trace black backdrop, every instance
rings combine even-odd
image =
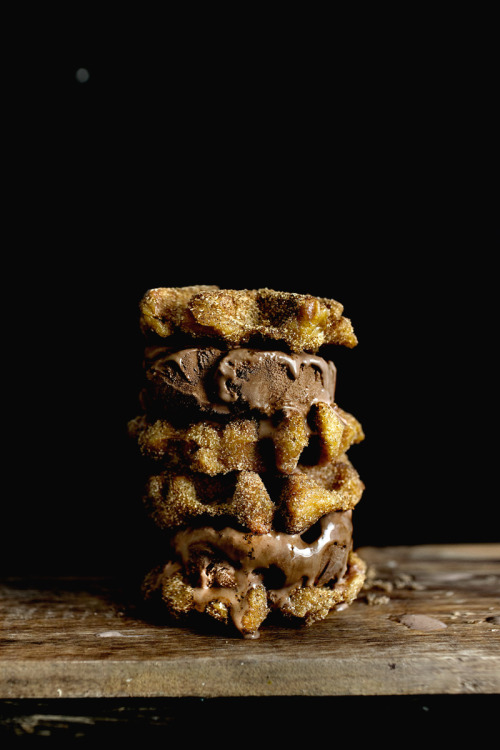
[[[281,57],[209,55],[147,61],[139,56],[96,58],[83,46],[50,59],[16,60],[11,66],[5,156],[8,163],[6,221],[13,230],[4,246],[4,473],[2,566],[5,571],[99,572],[137,568],[148,554],[136,459],[126,437],[126,420],[136,415],[142,343],[138,329],[138,300],[148,287],[211,283],[236,288],[266,287],[333,297],[342,302],[360,340],[357,349],[338,352],[338,403],[361,420],[367,439],[349,453],[367,488],[354,516],[356,545],[499,541],[496,439],[497,200],[495,131],[498,126],[486,79],[468,75],[466,58],[423,60],[417,48],[405,55],[401,49],[339,59],[322,49]],[[499,67],[494,56],[487,61],[493,74]],[[78,69],[88,70],[88,80],[78,81]]]

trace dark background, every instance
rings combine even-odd
[[[100,55],[80,40],[57,54],[15,55],[9,62],[4,103],[5,222],[3,283],[4,303],[4,480],[2,535],[2,570],[15,574],[23,571],[93,573],[138,569],[149,552],[139,496],[139,469],[126,437],[126,422],[137,413],[142,341],[138,329],[138,301],[148,287],[211,283],[236,288],[267,287],[332,297],[342,302],[359,338],[357,349],[338,351],[338,403],[361,420],[367,439],[349,453],[367,488],[354,516],[356,545],[389,545],[442,542],[498,542],[497,434],[498,120],[495,108],[499,53],[485,44],[471,52],[466,44],[443,45],[443,38],[370,40],[352,33],[345,47],[330,39],[273,43],[219,38],[201,48],[186,34],[176,48],[169,42],[153,61],[130,45],[125,53]],[[75,72],[86,69],[89,79],[80,83]]]

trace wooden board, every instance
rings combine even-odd
[[[230,632],[209,633],[148,622],[125,589],[110,579],[3,580],[0,589],[0,695],[2,699],[183,697],[308,696],[360,696],[500,693],[500,545],[431,545],[410,547],[366,548],[359,551],[369,565],[368,585],[354,605],[304,630],[263,624],[259,640],[246,640]]]

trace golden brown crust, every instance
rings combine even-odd
[[[268,477],[265,485],[261,475],[251,471],[238,471],[213,477],[197,473],[176,474],[170,471],[148,477],[144,495],[144,503],[148,514],[158,528],[164,530],[173,530],[195,522],[205,522],[212,518],[222,518],[232,525],[236,524],[254,534],[264,534],[276,527],[290,534],[302,533],[324,515],[331,512],[352,510],[361,499],[365,487],[358,473],[345,455],[336,461],[322,467],[299,466],[294,474]]]
[[[188,312],[188,304],[193,297],[204,292],[217,290],[218,286],[204,285],[194,285],[182,287],[166,287],[151,289],[146,292],[139,303],[140,319],[140,327],[144,333],[154,332],[163,339],[180,331],[189,331],[190,319]]]
[[[352,510],[360,500],[365,489],[357,471],[345,455],[321,468],[317,467],[300,466],[301,470],[289,475],[281,483],[282,487],[279,499],[279,525],[289,534],[300,534],[310,527],[325,514],[335,511]]]
[[[148,382],[141,395],[142,414],[129,422],[128,430],[144,460],[149,475],[144,492],[144,506],[169,550],[170,561],[152,570],[143,581],[144,600],[158,603],[163,613],[176,622],[200,616],[237,629],[243,637],[258,638],[260,627],[271,612],[305,626],[325,618],[335,607],[350,605],[365,581],[366,566],[352,549],[352,513],[365,488],[346,454],[351,446],[364,440],[363,428],[356,418],[332,403],[335,397],[335,369],[332,361],[318,363],[317,354],[341,345],[352,349],[358,343],[350,320],[343,315],[343,306],[334,299],[269,289],[222,289],[215,285],[149,288],[140,302],[140,326],[146,340],[145,363],[157,367],[146,371]],[[214,370],[209,348],[222,356],[219,376]],[[261,358],[264,350],[277,363],[274,370]],[[234,354],[231,349],[251,349],[251,354]],[[197,380],[206,369],[212,381]],[[296,387],[292,399],[289,381]]]
[[[143,598],[153,602],[168,616],[179,623],[194,615],[209,616],[227,626],[234,624],[243,637],[258,637],[260,628],[270,613],[274,612],[297,625],[306,627],[326,618],[339,604],[343,607],[351,605],[361,591],[366,575],[366,564],[355,551],[350,551],[348,561],[348,568],[342,579],[329,585],[297,585],[286,595],[268,589],[262,584],[250,587],[236,606],[235,599],[227,594],[228,590],[216,586],[201,590],[187,583],[181,571],[171,564],[157,567],[146,576],[143,583]]]
[[[137,443],[141,455],[162,467],[191,470],[210,475],[214,475],[236,470],[249,470],[260,471],[266,468],[261,454],[257,420],[251,419],[236,419],[226,423],[207,421],[197,422],[185,428],[177,427],[165,419],[158,419],[150,422],[144,414],[130,421],[128,426],[129,434]]]
[[[323,345],[342,345],[351,348],[357,345],[357,340],[350,320],[342,315],[344,307],[336,300],[304,294],[277,291],[265,288],[250,290],[221,289],[216,286],[200,286],[183,287],[161,287],[148,290],[140,301],[140,325],[144,334],[148,335],[152,333],[164,339],[176,334],[186,334],[193,337],[218,339],[233,347],[247,344],[255,340],[281,342],[292,351],[302,351],[316,352]]]
[[[306,448],[313,449],[313,442],[319,451],[316,462],[321,465],[326,464],[346,452],[351,445],[361,442],[364,438],[362,426],[356,418],[334,405],[318,404],[311,407],[310,420],[313,424],[313,438],[306,418],[297,413],[291,415],[285,412],[276,416],[273,427],[264,433],[260,430],[261,424],[257,418],[237,418],[227,422],[205,421],[197,422],[184,428],[175,426],[165,419],[148,420],[147,415],[141,415],[130,421],[128,427],[129,434],[136,442],[141,455],[164,468],[194,471],[213,475],[238,470],[260,471],[273,470],[288,474],[295,470]],[[269,451],[269,443],[274,447]]]
[[[295,589],[287,601],[282,604],[280,608],[281,613],[284,617],[297,621],[307,627],[325,618],[333,608],[339,605],[349,606],[355,600],[362,588],[366,575],[366,564],[355,551],[351,552],[348,571],[343,580],[337,583],[333,587],[323,586],[308,586]]]
[[[247,471],[239,471],[229,474],[211,476],[194,473],[178,474],[167,472],[149,477],[146,486],[144,502],[148,514],[158,528],[165,530],[175,529],[194,522],[223,517],[256,534],[267,533],[271,528],[276,507],[258,473]]]

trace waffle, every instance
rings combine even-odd
[[[351,348],[358,344],[350,320],[343,316],[343,305],[332,299],[267,289],[239,290],[203,285],[177,288],[159,287],[147,291],[140,302],[139,322],[144,338],[144,380],[139,395],[139,412],[127,425],[146,471],[143,499],[144,510],[161,537],[160,562],[144,576],[143,599],[174,622],[216,622],[246,638],[259,638],[263,622],[279,617],[306,627],[353,602],[364,583],[365,565],[353,548],[353,512],[364,493],[364,485],[346,453],[365,438],[361,423],[335,402],[336,368],[331,356],[323,354],[339,345]]]
[[[347,607],[356,599],[364,583],[366,574],[366,564],[355,551],[350,550],[344,555],[338,555],[335,546],[330,555],[323,558],[325,568],[335,571],[343,568],[343,573],[328,583],[300,581],[286,586],[280,582],[254,580],[254,575],[240,576],[233,566],[220,560],[216,554],[193,554],[188,572],[184,572],[180,563],[170,563],[156,566],[144,578],[142,589],[144,599],[155,610],[161,612],[171,624],[193,623],[201,627],[204,621],[216,620],[226,628],[230,627],[245,638],[252,639],[260,637],[261,626],[270,615],[278,616],[298,627],[308,627],[325,618],[333,611]],[[272,569],[271,574],[279,578],[280,569]],[[345,561],[342,566],[339,562],[339,558]],[[194,585],[189,580],[198,579]]]
[[[158,527],[167,531],[194,523],[206,523],[213,519],[221,519],[227,524],[255,534],[269,533],[274,529],[288,533],[303,533],[324,515],[330,512],[352,510],[361,498],[364,488],[358,473],[345,455],[321,468],[317,466],[301,466],[292,474],[268,473],[264,475],[254,471],[238,471],[212,476],[197,472],[176,473],[167,471],[148,477],[143,498],[146,511]]]
[[[145,335],[152,333],[164,339],[180,333],[193,337],[222,340],[231,346],[241,347],[251,342],[258,342],[261,348],[267,342],[282,342],[292,351],[316,351],[325,344],[344,345],[351,349],[358,343],[350,320],[342,315],[343,306],[335,300],[309,295],[277,291],[265,288],[254,290],[220,289],[216,286],[201,285],[178,288],[162,287],[148,290],[140,302],[140,326]]]
[[[140,414],[128,423],[129,435],[136,443],[141,455],[152,463],[164,467],[187,469],[212,475],[237,470],[263,471],[275,469],[284,473],[290,473],[295,470],[304,453],[308,453],[308,460],[322,465],[335,459],[364,438],[362,426],[355,417],[340,409],[326,404],[317,404],[312,408],[308,419],[296,412],[283,412],[270,421],[264,422],[257,417],[237,418],[223,422],[212,420],[201,420],[185,426],[179,426],[163,418],[151,419],[146,413]]]

